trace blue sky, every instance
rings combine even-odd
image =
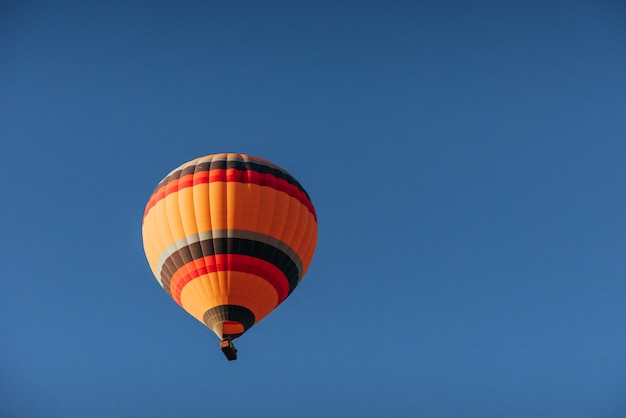
[[[0,227],[4,286],[0,296],[0,415],[10,417],[113,417],[210,415],[330,417],[623,417],[626,413],[626,219],[626,82],[626,6],[619,1],[465,2],[273,2],[3,2],[0,8],[0,171],[3,181]],[[309,191],[319,218],[319,244],[308,275],[289,299],[237,342],[240,360],[228,363],[219,351],[215,336],[171,301],[151,274],[141,246],[141,216],[153,188],[169,171],[192,158],[218,152],[249,153],[283,165]]]

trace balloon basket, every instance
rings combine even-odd
[[[229,361],[236,360],[237,358],[237,350],[234,346],[231,339],[227,339],[220,342],[220,348],[226,357]]]

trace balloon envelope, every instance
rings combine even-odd
[[[216,333],[220,339],[237,338],[266,316],[291,294],[307,271],[314,253],[317,237],[317,218],[309,196],[299,183],[283,169],[263,159],[241,154],[215,154],[193,160],[175,169],[159,183],[146,205],[142,225],[143,246],[152,272],[165,291],[185,310]]]

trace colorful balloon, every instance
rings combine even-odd
[[[292,293],[308,269],[315,249],[317,238],[317,218],[312,202],[303,187],[285,170],[263,159],[241,154],[216,154],[195,159],[175,169],[159,183],[146,205],[142,226],[144,249],[152,272],[165,291],[185,310],[213,331],[223,342],[232,347],[231,340],[240,336],[270,313]]]

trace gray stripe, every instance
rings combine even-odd
[[[225,157],[219,157],[207,156],[205,157],[201,157],[199,160],[183,164],[170,172],[165,178],[169,177],[171,175],[177,171],[185,169],[185,168],[193,165],[197,165],[201,163],[217,161],[227,161],[249,162],[281,171],[287,173],[286,170],[281,167],[267,161],[263,161],[254,159],[241,158]]]

